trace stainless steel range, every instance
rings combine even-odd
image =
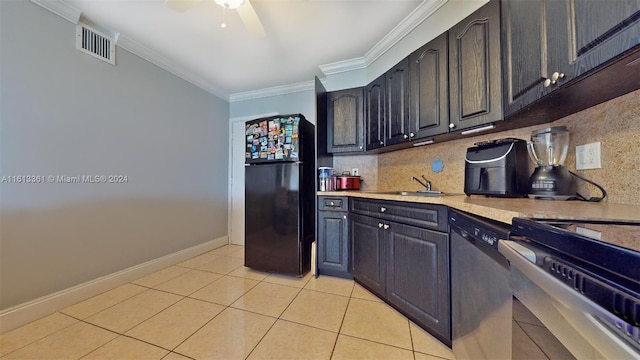
[[[512,288],[516,297],[539,318],[573,355],[580,359],[640,359],[640,223],[630,222],[558,220],[552,219],[514,219],[511,234],[508,241],[499,241],[499,250],[510,263]]]

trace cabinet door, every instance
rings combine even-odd
[[[382,222],[375,218],[354,214],[350,214],[350,230],[351,235],[350,254],[350,270],[353,276],[369,288],[370,290],[383,297],[385,293],[385,252],[383,240]]]
[[[392,145],[410,140],[409,121],[409,75],[408,66],[410,61],[406,58],[392,68],[385,74],[386,92],[386,117],[386,136],[385,145]]]
[[[364,127],[363,88],[356,88],[331,92],[328,95],[327,152],[332,153],[363,151],[364,147],[363,139],[364,135]]]
[[[384,146],[385,130],[384,126],[385,122],[385,76],[384,74],[366,86],[365,91],[365,102],[366,136],[365,144],[366,150],[370,150],[382,147]]]
[[[448,66],[447,68],[448,50],[447,33],[444,33],[419,49],[409,56],[410,109],[409,113],[410,129],[410,138],[414,140],[448,132],[449,119]]]
[[[502,96],[501,81],[502,77],[500,39],[500,1],[492,0],[461,22],[449,30],[449,52],[450,110],[450,128],[457,130],[476,126],[497,121],[502,119]]]
[[[348,274],[347,262],[348,258],[348,230],[347,213],[339,211],[318,211],[318,268],[321,274],[325,274],[337,276]]]
[[[442,233],[391,222],[386,233],[388,238],[387,267],[387,285],[386,292],[388,300],[395,304],[422,325],[432,330],[443,338],[450,341],[449,264],[448,236]]]
[[[549,78],[548,67],[549,49],[547,45],[547,36],[546,1],[516,0],[504,0],[502,4],[502,19],[503,25],[502,30],[505,67],[504,81],[505,115],[508,115],[541,98],[545,92],[544,83],[545,79]]]
[[[640,0],[568,0],[566,4],[569,20],[562,25],[569,28],[569,51],[564,53],[566,59],[573,65],[571,73],[565,72],[569,78],[581,75],[595,68],[618,55],[640,44]]]

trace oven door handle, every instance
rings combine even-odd
[[[534,263],[531,258],[533,251],[519,243],[514,241],[503,241],[498,242],[499,251],[510,263],[521,271],[528,278],[553,298],[559,302],[564,306],[585,313],[610,318],[611,314],[607,311],[592,301],[570,288],[559,280],[555,278]]]
[[[628,354],[638,357],[639,353],[623,340],[620,335],[609,329],[601,323],[600,319],[605,319],[611,321],[622,321],[597,304],[570,288],[535,264],[535,252],[518,242],[509,240],[502,240],[498,242],[499,251],[507,260],[530,280],[544,291],[552,298],[567,308],[577,311],[584,314],[588,320],[598,325],[603,334],[606,335]]]

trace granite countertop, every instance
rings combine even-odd
[[[599,220],[623,220],[640,222],[640,206],[617,204],[576,201],[563,201],[537,200],[525,198],[518,199],[510,198],[495,198],[480,196],[467,196],[463,194],[449,194],[442,196],[401,195],[390,192],[362,191],[334,191],[330,192],[318,192],[318,195],[329,196],[343,196],[387,200],[437,204],[445,205],[460,210],[506,223],[511,224],[512,218],[517,217],[570,219]]]

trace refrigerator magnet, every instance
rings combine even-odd
[[[293,158],[298,158],[298,152],[291,151],[293,152],[290,153],[290,157]]]
[[[292,140],[291,136],[287,136],[285,140],[285,143],[291,143],[292,141]]]

